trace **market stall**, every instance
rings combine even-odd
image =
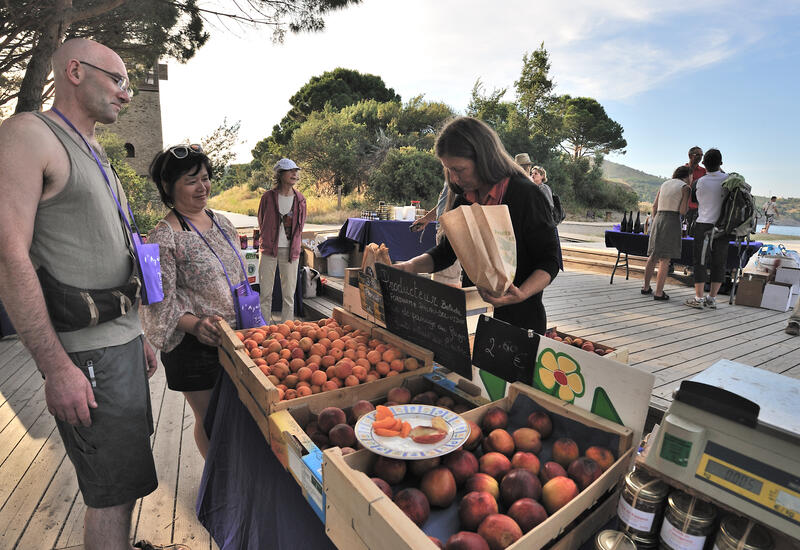
[[[425,252],[435,246],[436,224],[430,222],[423,232],[410,232],[412,221],[392,220],[369,220],[361,218],[349,218],[340,229],[339,237],[348,239],[359,244],[361,248],[370,243],[380,244],[385,243],[391,251],[392,260],[396,262],[407,260]]]

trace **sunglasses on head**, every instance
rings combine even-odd
[[[168,150],[175,158],[179,159],[183,159],[189,156],[189,154],[203,154],[203,150],[200,144],[191,144],[189,145],[180,145],[172,147]]]

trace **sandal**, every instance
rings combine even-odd
[[[653,295],[653,299],[659,301],[665,301],[670,299],[668,295],[664,292],[663,291],[661,296],[655,295]]]
[[[155,545],[150,542],[146,540],[141,540],[132,546],[135,548],[145,550],[192,550],[189,546],[182,544],[178,543],[165,545]]]
[[[649,289],[641,289],[640,291],[642,295],[647,295],[652,294],[652,288],[650,287],[647,288]]]

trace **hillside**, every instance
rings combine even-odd
[[[668,178],[651,175],[624,165],[604,160],[602,169],[606,180],[630,185],[639,195],[641,202],[652,202],[661,184]],[[800,226],[800,198],[783,198],[779,197],[777,202],[780,215],[776,221],[776,225]],[[759,196],[754,196],[755,202],[760,212],[769,197]]]

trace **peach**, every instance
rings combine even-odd
[[[478,534],[487,540],[490,550],[501,550],[506,548],[514,543],[522,537],[522,531],[518,524],[509,516],[502,514],[493,514],[486,517],[481,523],[478,528]]]
[[[602,475],[603,471],[601,467],[593,460],[587,457],[581,457],[572,462],[569,466],[567,470],[568,477],[574,480],[581,491],[587,488],[593,482]]]
[[[537,476],[527,470],[519,469],[514,469],[504,476],[500,484],[500,493],[502,502],[508,507],[521,498],[531,498],[537,501],[541,496],[541,483]]]
[[[412,488],[407,488],[398,492],[394,499],[395,504],[420,528],[427,520],[430,514],[430,505],[424,493],[418,489]]]
[[[463,449],[459,449],[446,455],[444,459],[444,464],[453,474],[457,485],[460,486],[464,484],[468,478],[478,472],[479,468],[478,460],[473,453]]]
[[[335,407],[326,407],[319,413],[317,421],[319,428],[323,433],[328,434],[333,427],[339,424],[346,423],[346,416],[342,409]]]
[[[481,456],[479,460],[479,468],[480,472],[487,473],[496,479],[500,479],[511,470],[511,466],[510,460],[504,455],[498,452],[488,452]]]
[[[321,449],[329,448],[330,444],[330,441],[327,435],[320,431],[314,433],[309,436],[312,441],[316,445]]]
[[[328,434],[331,446],[346,447],[354,447],[357,442],[353,428],[347,424],[341,423],[333,427]]]
[[[541,468],[539,476],[541,481],[543,485],[552,479],[559,476],[566,477],[567,475],[566,470],[559,464],[555,462],[549,461],[544,464]]]
[[[585,456],[594,460],[600,467],[604,471],[611,467],[615,461],[614,455],[609,449],[598,446],[590,446],[584,453]]]
[[[552,459],[566,469],[573,461],[577,459],[580,455],[577,443],[573,440],[569,438],[560,438],[554,442],[552,449]]]
[[[359,400],[352,406],[351,411],[351,419],[352,423],[357,422],[363,415],[375,410],[374,405],[369,401],[363,400]]]
[[[524,427],[518,429],[513,432],[513,438],[516,450],[519,451],[531,452],[537,455],[541,450],[542,446],[541,437],[538,431],[531,428]]]
[[[578,488],[574,481],[567,477],[559,476],[552,479],[545,484],[542,489],[542,501],[547,511],[551,515],[561,508],[578,495]]]
[[[443,508],[447,508],[453,501],[456,495],[456,484],[455,479],[451,471],[442,465],[427,472],[422,478],[420,484],[420,488],[427,498],[430,505]]]
[[[519,469],[525,469],[538,476],[540,469],[540,462],[537,456],[533,453],[520,451],[513,455],[511,461],[512,468]]]
[[[403,362],[405,370],[409,371],[413,371],[418,369],[420,365],[417,359],[413,357],[408,357]]]
[[[429,536],[430,541],[440,550],[444,550],[445,546],[444,545],[438,538],[431,536]]]
[[[427,472],[437,467],[441,464],[441,457],[438,456],[429,458],[417,460],[412,460],[408,461],[408,468],[412,474],[418,477],[422,477]]]
[[[455,402],[453,398],[448,396],[441,396],[435,403],[436,406],[450,410],[455,406]]]
[[[389,390],[387,394],[387,400],[392,401],[398,404],[407,404],[411,399],[411,392],[407,388],[403,387],[396,387]]]
[[[451,410],[455,413],[458,414],[462,414],[472,409],[473,407],[469,405],[462,403],[458,403],[453,406]]]
[[[489,451],[495,451],[503,454],[509,457],[514,454],[515,446],[515,439],[504,429],[495,429],[489,433],[484,442],[485,448]]]
[[[485,473],[477,473],[472,476],[465,482],[464,489],[466,493],[475,491],[482,492],[486,492],[492,495],[498,502],[500,497],[499,488],[499,484],[495,478]]]
[[[477,448],[481,441],[483,437],[482,432],[480,428],[477,424],[473,422],[468,420],[467,422],[470,428],[470,434],[463,446],[467,450],[473,450]]]
[[[377,477],[370,478],[387,497],[392,500],[393,495],[392,490],[390,486],[387,482],[382,479]]]
[[[538,502],[530,498],[523,498],[518,500],[508,508],[507,513],[510,517],[516,521],[524,533],[526,533],[544,521],[548,516],[544,507]]]
[[[445,550],[490,550],[488,544],[485,539],[476,533],[468,531],[462,531],[454,534],[449,538],[445,546]]]
[[[475,531],[483,520],[489,515],[498,513],[498,505],[496,500],[491,493],[475,491],[466,494],[461,500],[458,507],[458,512],[461,528],[470,531]]]
[[[508,424],[508,415],[505,410],[497,406],[493,406],[487,410],[482,419],[481,423],[484,433],[489,433],[496,429],[505,429]]]
[[[430,390],[418,394],[412,398],[411,403],[418,404],[429,405],[433,405],[439,397],[434,391]]]
[[[379,456],[373,466],[373,470],[375,477],[379,477],[391,485],[399,484],[405,476],[407,467],[405,461],[381,456]]]

